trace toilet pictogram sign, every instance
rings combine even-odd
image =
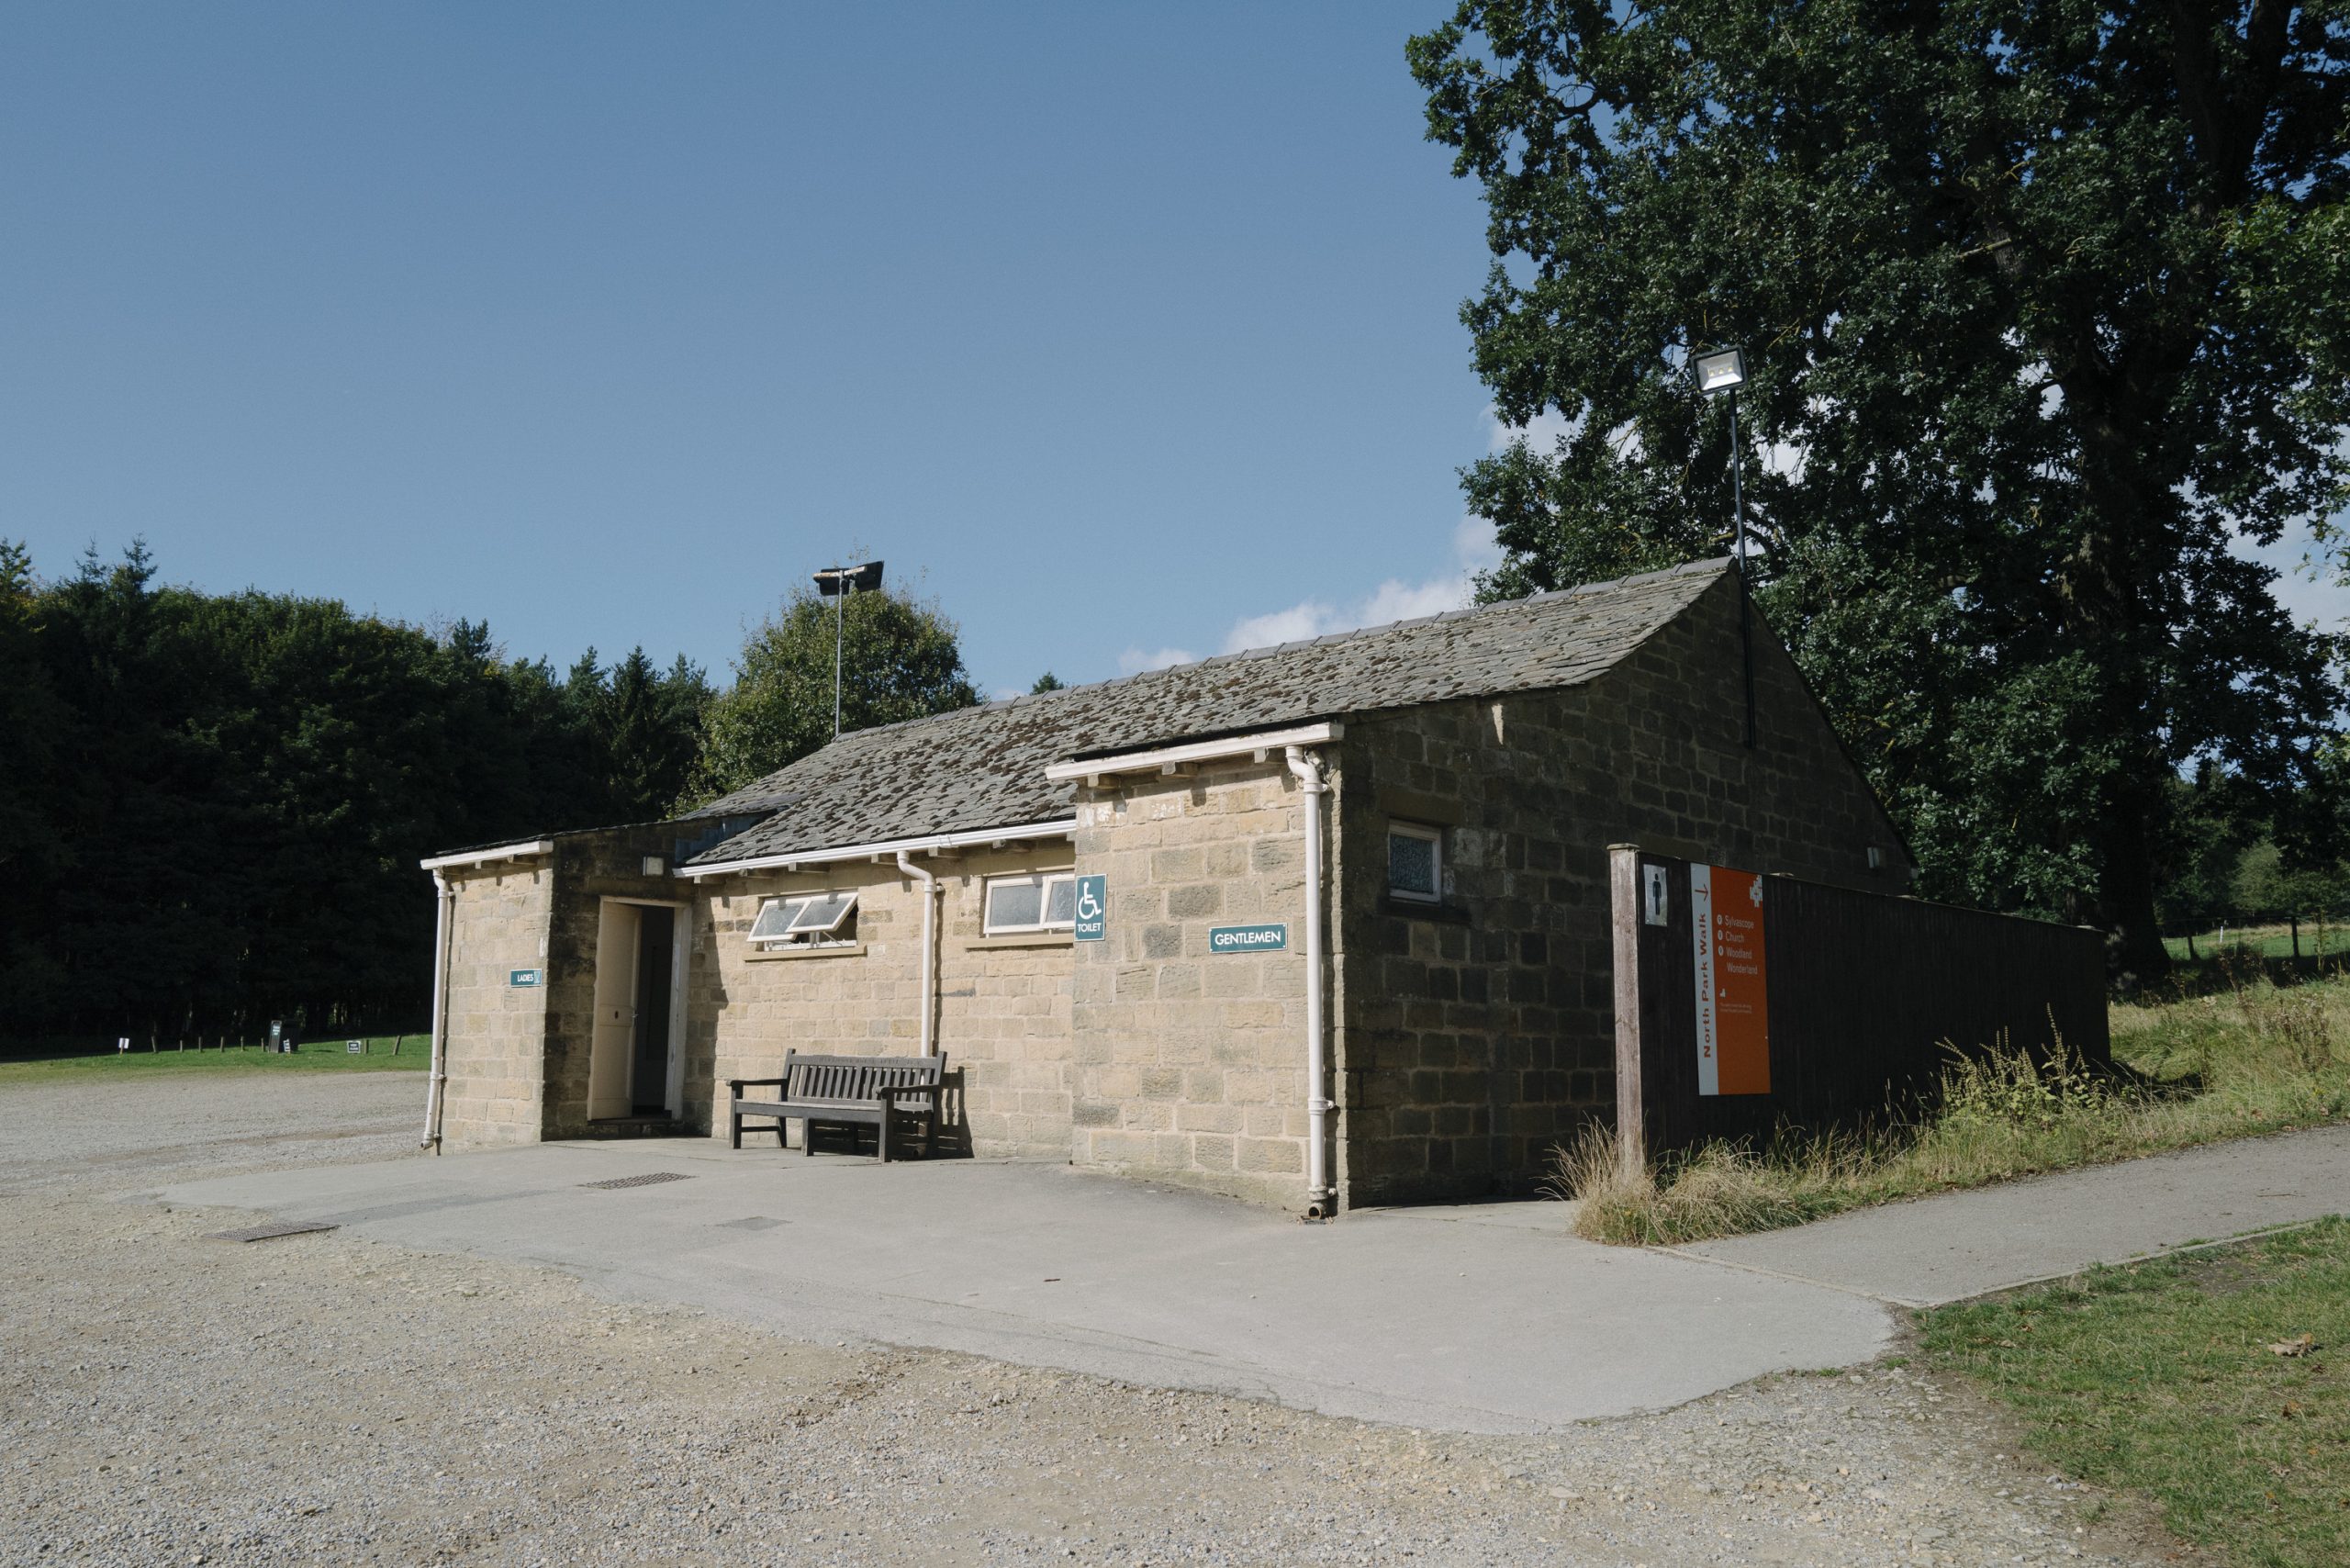
[[[1077,879],[1073,935],[1077,941],[1103,940],[1106,935],[1106,876],[1081,876]]]

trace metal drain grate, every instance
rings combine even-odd
[[[586,1189],[609,1190],[632,1188],[690,1179],[689,1174],[663,1171],[592,1182],[580,1184]]]
[[[210,1234],[207,1238],[242,1243],[247,1243],[291,1236],[330,1231],[340,1227],[335,1224],[317,1222],[281,1222]]]

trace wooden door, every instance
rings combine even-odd
[[[630,1115],[630,1060],[635,1035],[638,937],[641,915],[637,906],[608,901],[601,904],[595,978],[595,1009],[588,1076],[588,1116],[592,1121]]]

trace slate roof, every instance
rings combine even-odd
[[[1248,652],[852,733],[751,786],[703,807],[700,815],[771,813],[765,821],[695,857],[691,864],[712,865],[837,846],[1055,820],[1073,812],[1075,785],[1047,781],[1044,770],[1054,762],[1441,701],[1575,685],[1602,674],[1685,609],[1729,568],[1715,560],[1531,598]]]

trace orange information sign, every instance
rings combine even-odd
[[[1763,879],[1756,874],[1694,863],[1690,868],[1692,929],[1698,1060],[1698,1091],[1701,1095],[1768,1093],[1770,1087]]]

